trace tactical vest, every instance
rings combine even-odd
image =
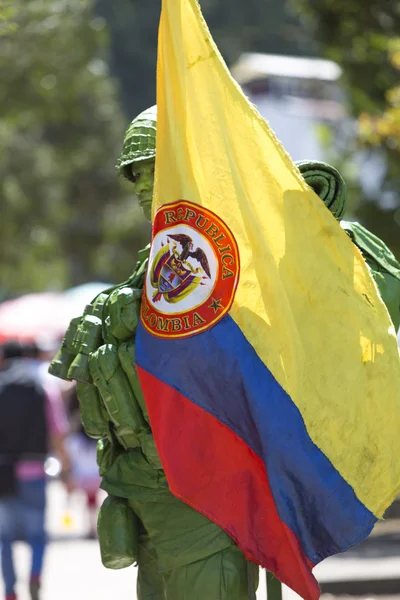
[[[72,320],[65,335],[59,351],[50,366],[49,372],[55,376],[70,380],[76,380],[82,423],[86,432],[90,437],[100,440],[98,444],[98,459],[101,475],[110,467],[116,455],[125,450],[141,447],[149,462],[157,469],[161,469],[161,465],[151,432],[148,415],[135,365],[135,335],[140,313],[140,305],[150,246],[139,252],[139,260],[133,273],[126,282],[102,292],[86,307],[82,316]]]

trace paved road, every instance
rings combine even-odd
[[[42,600],[109,600],[113,598],[120,600],[136,600],[135,587],[136,571],[133,567],[119,571],[110,571],[102,567],[100,560],[97,542],[81,540],[52,542],[49,546],[44,576],[43,595]],[[22,544],[18,544],[16,550],[17,563],[20,579],[18,591],[20,600],[29,600],[26,590],[27,574],[29,556],[27,550]],[[263,576],[256,600],[267,600]],[[285,587],[284,594],[284,600],[299,600],[299,597]],[[379,596],[379,600],[400,600],[400,594],[396,596]],[[322,596],[322,600],[330,600],[334,597],[327,594]],[[357,600],[353,597],[342,596],[343,600]],[[374,596],[368,595],[364,600],[374,600]]]
[[[137,570],[133,567],[117,571],[106,570],[101,563],[97,541],[83,539],[87,531],[87,516],[83,495],[78,492],[73,494],[68,502],[64,488],[58,483],[52,483],[48,490],[48,504],[47,527],[51,540],[47,550],[43,580],[42,600],[109,600],[114,597],[120,600],[135,600],[136,578]],[[23,543],[16,543],[15,554],[18,577],[18,600],[30,600],[26,589],[29,575],[29,550]],[[261,585],[258,600],[266,600],[265,585]],[[0,581],[0,599],[3,591]]]
[[[69,505],[62,487],[58,483],[50,485],[49,494],[48,530],[53,541],[49,545],[46,558],[42,600],[109,600],[114,597],[120,600],[136,600],[135,589],[136,569],[132,567],[118,571],[112,571],[102,568],[97,541],[82,539],[86,532],[86,516],[83,497],[76,493]],[[327,560],[315,570],[316,576],[322,581],[351,579],[355,576],[370,576],[372,571],[384,577],[391,577],[393,573],[400,574],[400,559],[398,555],[381,557],[377,556],[372,547],[371,557],[366,558],[355,555],[346,559],[334,558]],[[22,544],[17,544],[15,555],[20,582],[19,589],[19,600],[28,600],[25,589],[28,576],[29,556],[27,548]],[[266,600],[265,577],[262,575],[257,600]],[[298,596],[285,587],[283,600],[299,600]],[[400,588],[399,595],[392,599],[400,600]],[[325,595],[325,600],[329,600],[329,596]],[[0,583],[0,598],[2,592]],[[373,600],[370,595],[367,600]],[[381,595],[378,600],[384,600]]]
[[[87,540],[54,541],[49,546],[47,554],[45,571],[43,577],[43,600],[109,600],[114,597],[120,600],[135,600],[136,569],[132,567],[118,571],[111,571],[102,567],[100,560],[97,542]],[[16,551],[17,566],[20,579],[18,589],[18,600],[30,600],[26,590],[27,584],[29,557],[27,548],[22,544],[17,544]],[[257,596],[257,600],[266,600],[264,577]],[[287,590],[285,594],[285,600],[299,597]]]

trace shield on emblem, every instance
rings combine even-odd
[[[159,291],[162,293],[167,293],[175,291],[179,288],[183,289],[186,287],[185,283],[191,275],[190,270],[185,267],[174,255],[171,255],[163,266],[160,273],[159,280]]]

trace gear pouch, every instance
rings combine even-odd
[[[81,421],[88,436],[97,439],[106,437],[109,431],[109,425],[108,423],[109,417],[99,393],[97,389],[94,385],[87,383],[78,381],[76,387],[80,408]]]
[[[76,355],[76,353],[72,345],[76,332],[82,317],[77,317],[71,320],[59,349],[51,363],[48,370],[51,375],[66,380],[70,380],[69,373],[69,369]]]
[[[99,511],[97,527],[99,540],[102,564],[107,568],[112,569],[120,569],[128,567],[138,560],[138,518],[130,507],[126,499],[119,498],[114,496],[108,496],[103,503]]]
[[[97,317],[93,315],[85,315],[82,319],[80,324],[76,332],[73,342],[73,346],[77,354],[81,352],[87,355],[98,348],[103,343],[102,336],[102,327],[101,320]]]
[[[136,329],[138,323],[140,307],[140,302],[142,291],[129,287],[125,287],[114,290],[111,294],[107,303],[107,307],[109,316],[109,331],[117,339],[122,341],[127,339],[133,335]]]
[[[123,369],[128,379],[144,417],[149,424],[149,418],[139,378],[136,370],[135,347],[135,340],[131,340],[120,344],[118,348],[118,355]]]
[[[106,291],[99,294],[90,304],[86,305],[83,315],[93,315],[97,317],[102,320],[103,307],[109,295],[110,294]]]
[[[89,368],[89,357],[87,354],[79,353],[72,362],[68,371],[68,378],[75,381],[90,384],[92,383],[92,379]]]
[[[116,347],[110,344],[106,344],[90,355],[89,362],[90,371],[93,381],[99,390],[107,410],[114,425],[115,433],[117,438],[125,448],[134,448],[139,446],[138,435],[148,428],[127,377],[120,364]]]

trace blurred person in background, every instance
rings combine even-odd
[[[6,600],[17,600],[16,589],[16,578],[12,550],[13,542],[20,539],[25,541],[31,546],[32,556],[29,587],[31,599],[38,600],[46,541],[45,524],[46,492],[45,460],[50,450],[54,451],[61,462],[63,475],[67,477],[70,470],[68,457],[64,445],[64,440],[67,433],[67,421],[60,395],[57,395],[55,387],[46,385],[34,363],[36,351],[34,347],[21,344],[17,342],[8,342],[0,347],[0,520],[1,564],[5,588]]]
[[[87,537],[94,540],[97,536],[97,514],[98,510],[97,499],[101,480],[96,459],[97,447],[97,441],[91,438],[85,433],[81,420],[78,398],[75,386],[70,391],[67,398],[67,410],[70,432],[66,441],[66,448],[71,466],[71,474],[68,480],[68,489],[70,493],[76,490],[82,491],[85,495],[88,518]]]

